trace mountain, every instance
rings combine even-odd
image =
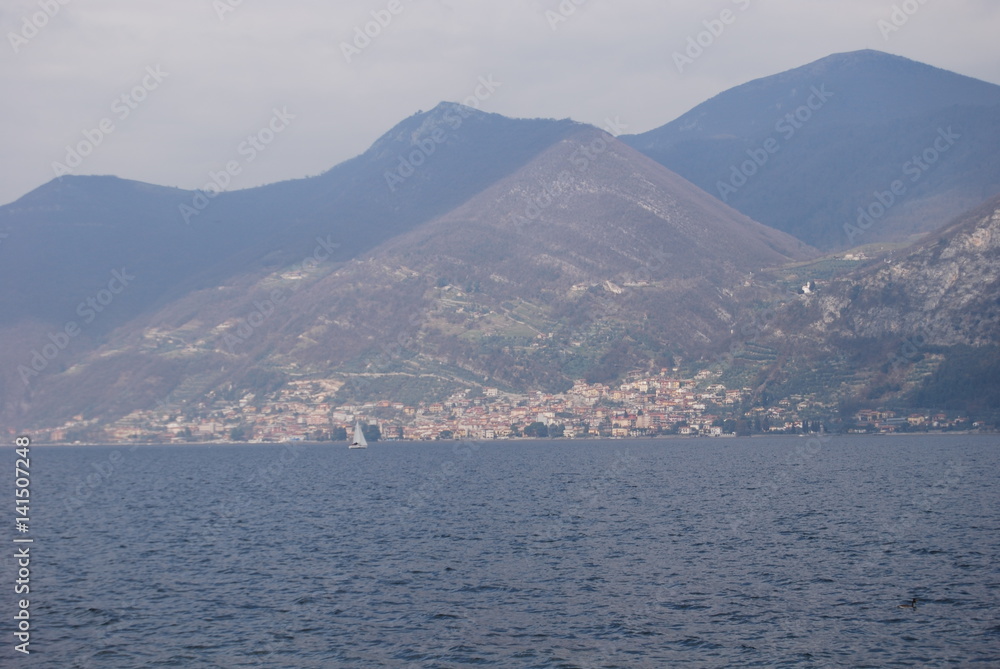
[[[761,366],[739,361],[733,367],[752,368],[761,396],[779,397],[816,392],[839,398],[848,408],[883,406],[949,408],[1000,417],[1000,196],[961,216],[914,245],[864,263],[829,280],[817,281],[815,289],[776,308],[766,330],[757,334],[754,345],[780,351],[780,360]],[[818,274],[825,265],[844,261],[837,256],[787,267],[779,271],[800,283]]]
[[[511,119],[446,102],[430,111],[412,115],[376,141],[367,152],[318,176],[216,195],[156,186],[111,177],[63,176],[0,209],[0,314],[0,400],[5,414],[31,402],[40,376],[72,369],[79,360],[123,326],[191,294],[203,294],[223,285],[248,285],[253,279],[303,259],[308,253],[339,263],[451,209],[518,168],[580,125],[571,121]],[[133,278],[123,287],[114,272]],[[221,171],[206,180],[224,182]],[[38,374],[23,374],[25,366]]]
[[[432,394],[470,383],[494,383],[513,390],[566,388],[578,377],[610,381],[632,366],[648,367],[676,356],[696,355],[710,343],[716,330],[728,328],[747,291],[742,288],[750,273],[814,255],[812,250],[794,238],[750,220],[634,150],[593,127],[576,125],[529,161],[449,211],[397,234],[348,260],[317,260],[310,255],[254,273],[249,271],[187,294],[114,330],[97,350],[34,386],[25,415],[30,423],[74,414],[120,416],[168,397],[172,403],[216,393],[262,393],[295,379],[322,378],[344,383],[342,397],[362,398]],[[418,145],[435,132],[434,124],[422,125],[409,138]]]
[[[0,274],[0,307],[9,324],[26,317],[61,325],[81,299],[105,286],[110,270],[124,266],[140,272],[137,279],[115,307],[122,316],[131,316],[167,296],[181,294],[198,285],[210,285],[246,271],[298,256],[314,246],[316,236],[331,237],[339,246],[338,257],[348,258],[456,206],[506,174],[511,173],[551,143],[580,126],[570,121],[515,120],[444,102],[435,109],[406,119],[360,156],[315,177],[205,197],[202,193],[161,187],[109,177],[63,176],[0,209],[5,234]]]
[[[1000,327],[1000,197],[995,197],[980,207],[966,214],[897,257],[887,259],[856,276],[845,277],[814,300],[819,313],[814,325],[822,335],[840,340],[884,338],[917,339],[934,346],[980,346],[999,343]]]
[[[719,94],[666,125],[642,134],[626,137],[622,140],[754,219],[795,236],[818,248],[832,250],[883,240],[901,241],[912,235],[927,232],[1000,192],[1000,87],[896,56],[869,50],[834,55],[783,73],[752,81]]]
[[[990,376],[1000,365],[997,343],[996,199],[981,205],[997,186],[996,87],[883,54],[862,52],[840,55],[729,91],[661,130],[623,140],[571,120],[511,119],[448,103],[405,119],[361,155],[315,177],[214,195],[103,177],[62,177],[0,209],[0,416],[5,429],[97,424],[166,406],[206,418],[241,400],[262,404],[278,390],[310,383],[310,396],[323,406],[379,399],[416,403],[486,385],[517,393],[564,390],[577,379],[610,384],[630,375],[669,368],[723,383],[762,408],[808,394],[814,406],[930,402],[952,394],[967,405],[994,406]],[[737,159],[761,164],[732,192],[704,192],[697,183]],[[911,182],[905,163],[922,146],[938,153]],[[863,248],[821,256],[803,237],[827,248],[863,244]],[[786,231],[747,215],[753,203]],[[663,165],[678,160],[690,179]],[[917,242],[883,244],[920,232]],[[946,226],[960,206],[972,211]],[[863,205],[868,219],[848,216]],[[223,173],[207,177],[223,186]]]
[[[413,335],[419,352],[510,388],[556,389],[569,386],[575,377],[611,382],[627,367],[647,367],[657,359],[699,352],[715,331],[726,327],[740,300],[733,292],[751,272],[811,256],[813,251],[793,238],[761,225],[716,202],[694,186],[601,132],[589,127],[553,146],[528,165],[445,216],[384,244],[375,260],[387,267],[407,267],[425,280],[425,315]]]

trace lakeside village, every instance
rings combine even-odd
[[[58,429],[35,432],[36,441],[52,443],[136,443],[345,441],[357,421],[363,423],[368,440],[508,439],[513,438],[617,438],[677,435],[719,437],[758,434],[799,434],[823,430],[862,433],[977,429],[984,426],[945,413],[898,415],[892,411],[861,410],[850,425],[832,425],[828,418],[837,414],[836,407],[807,396],[794,396],[768,408],[743,409],[752,392],[749,388],[732,390],[717,382],[717,373],[703,371],[689,379],[676,378],[676,370],[663,369],[658,375],[635,372],[617,387],[578,381],[566,393],[517,395],[491,388],[461,391],[440,402],[412,406],[386,400],[362,404],[335,405],[332,398],[344,382],[332,380],[294,380],[267,399],[248,394],[235,402],[202,403],[180,411],[167,405],[131,414],[102,429],[79,415]]]

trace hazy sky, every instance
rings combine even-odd
[[[608,118],[619,118],[630,134],[663,125],[714,94],[746,81],[796,67],[833,53],[867,48],[878,49],[1000,84],[1000,1],[987,0],[359,0],[352,2],[291,0],[0,0],[0,86],[5,98],[0,111],[0,204],[8,203],[55,177],[58,162],[81,174],[107,174],[164,185],[199,188],[230,160],[244,165],[229,187],[235,189],[320,173],[361,152],[400,120],[443,100],[462,101],[479,92],[481,109],[517,117],[571,118],[600,125]],[[674,57],[702,34],[703,51],[680,69]],[[248,163],[245,140],[252,134],[268,140]],[[90,153],[67,162],[67,144]],[[366,28],[375,38],[357,38]]]

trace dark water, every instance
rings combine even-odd
[[[32,448],[32,654],[27,658],[12,649],[14,565],[6,548],[3,555],[0,666],[72,667],[879,667],[1000,666],[1000,437],[954,437],[706,440],[453,444],[377,444],[363,452],[340,447]],[[13,489],[13,451],[3,449],[3,491]],[[916,611],[896,606],[917,597]],[[6,543],[16,536],[10,519]]]

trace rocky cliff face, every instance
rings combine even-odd
[[[755,389],[755,400],[763,404],[792,396],[807,396],[841,409],[846,419],[859,407],[947,407],[988,417],[1000,407],[1000,391],[995,370],[1000,366],[1000,195],[914,245],[866,261],[861,250],[788,266],[764,274],[759,281],[772,289],[760,313],[747,312],[753,305],[745,305],[737,319],[751,326],[735,328],[739,335],[723,373],[730,378]],[[792,294],[798,286],[808,286],[797,295]]]
[[[878,339],[888,336],[921,337],[928,345],[943,346],[965,345],[978,346],[997,343],[1000,335],[1000,198],[995,198],[899,257],[885,259],[880,265],[834,283],[829,290],[807,299],[818,313],[811,327],[814,333],[846,339]]]

